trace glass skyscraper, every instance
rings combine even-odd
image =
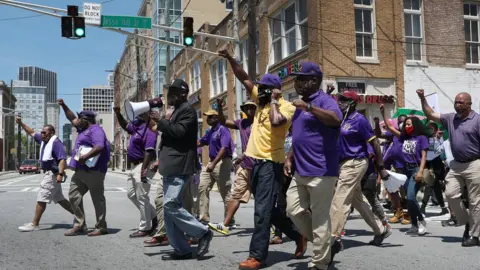
[[[165,25],[167,21],[167,15],[169,19],[167,25],[176,28],[182,29],[182,0],[155,0],[155,5],[153,17],[153,24]],[[154,44],[154,89],[153,93],[157,96],[163,93],[163,86],[165,83],[166,62],[167,46],[156,42]],[[172,42],[181,44],[181,32],[171,31],[168,37],[166,31],[159,29],[154,29],[153,31],[155,38],[166,40]],[[182,47],[170,46],[170,57],[169,62],[173,60],[175,56],[179,53]]]
[[[28,66],[26,67],[19,67],[18,80],[25,81],[29,81],[31,86],[42,86],[46,87],[45,96],[45,103],[57,103],[57,75],[55,72],[49,71],[38,67]]]

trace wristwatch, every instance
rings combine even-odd
[[[309,112],[310,112],[312,107],[311,103],[308,103],[307,106],[306,111]]]
[[[59,173],[57,174],[63,177],[64,175],[64,173]]]

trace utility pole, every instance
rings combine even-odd
[[[233,0],[233,35],[235,47],[235,56],[239,62],[240,53],[240,49],[239,26],[239,4],[241,0]],[[235,81],[235,119],[241,119],[241,111],[240,107],[243,99],[241,82],[237,78]],[[236,150],[238,154],[242,153],[242,145],[239,131],[236,131]],[[253,75],[249,73],[250,77]],[[256,78],[251,78],[254,79]]]
[[[166,62],[165,81],[168,85],[170,82],[171,75],[170,70],[171,66],[170,65],[170,45],[167,45],[166,52]],[[167,0],[166,3],[166,11],[164,17],[164,22],[166,26],[169,26],[170,24],[170,11],[169,9],[170,5],[170,1],[181,1],[179,0]],[[170,31],[167,30],[166,33],[166,40],[169,41],[170,39]]]
[[[257,0],[248,0],[248,7],[249,11],[248,18],[248,37],[249,42],[248,51],[248,73],[253,80],[256,80],[257,73],[256,64],[256,52],[257,36],[256,34],[257,30],[256,17],[257,19],[256,4]]]
[[[135,40],[136,59],[137,70],[136,95],[136,102],[138,102],[140,101],[139,92],[140,94],[141,82],[141,64],[139,46],[140,46],[138,37],[136,37]],[[134,30],[137,32],[138,34],[138,30]]]
[[[20,166],[21,158],[21,127],[20,123],[18,124],[17,125],[17,166]],[[21,117],[20,113],[18,116]]]

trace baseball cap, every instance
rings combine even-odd
[[[344,92],[336,94],[340,97],[344,97],[343,98],[352,100],[356,102],[358,102],[359,98],[358,94],[356,92],[352,91],[346,91]]]
[[[180,79],[176,79],[170,84],[168,84],[163,87],[166,88],[170,91],[173,90],[180,90],[189,91],[189,87],[187,83],[184,80]]]
[[[77,113],[78,117],[81,118],[94,118],[96,117],[96,113],[93,111],[88,110],[84,110],[79,113]]]
[[[270,74],[266,74],[262,76],[261,80],[254,82],[258,85],[268,86],[274,88],[281,90],[282,84],[281,80],[278,76]]]
[[[300,65],[299,71],[291,73],[291,75],[298,76],[304,75],[307,76],[315,76],[322,77],[323,75],[319,65],[313,62],[302,62]]]
[[[207,110],[209,111],[202,113],[206,116],[214,116],[212,115],[218,116],[218,112],[212,109],[211,110]]]
[[[245,102],[240,107],[242,108],[248,105],[252,105],[256,107],[257,105],[256,103],[250,100],[248,100]]]

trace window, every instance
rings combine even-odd
[[[191,92],[194,92],[200,89],[201,87],[200,67],[200,61],[196,61],[190,68],[190,86]]]
[[[271,19],[271,24],[270,24],[272,36],[273,58],[273,62],[276,63],[293,54],[308,44],[308,25],[307,0],[296,0],[281,11]]]
[[[464,4],[464,22],[466,49],[466,63],[471,64],[479,64],[479,44],[480,46],[479,37],[479,23],[478,6],[475,4]]]
[[[406,50],[406,54],[407,60],[420,61],[422,60],[422,43],[423,39],[422,22],[421,13],[422,15],[421,4],[421,0],[404,0],[404,12],[405,28]]]
[[[211,83],[211,87],[210,96],[211,98],[220,94],[225,91],[227,87],[226,82],[226,63],[224,59],[220,59],[211,64],[210,69]]]
[[[373,0],[354,0],[355,14],[355,22],[356,44],[356,56],[359,57],[374,58],[373,50],[374,52],[374,33],[375,23],[373,13]]]

